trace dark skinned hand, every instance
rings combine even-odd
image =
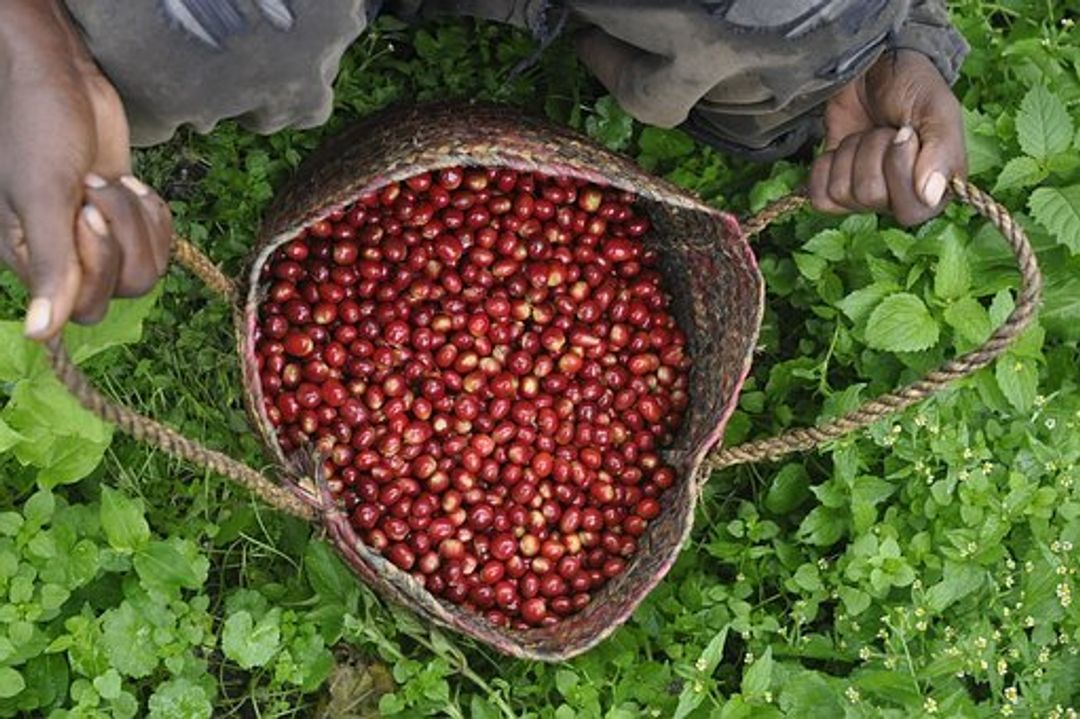
[[[940,213],[949,177],[965,175],[967,171],[963,121],[960,104],[933,63],[920,53],[906,49],[885,54],[870,70],[827,102],[825,114],[826,133],[825,150],[814,162],[809,186],[812,205],[819,211],[836,214],[855,212],[889,212],[904,226],[916,225]]]
[[[32,293],[24,328],[29,339],[44,340],[55,336],[69,319],[86,324],[101,320],[112,297],[135,297],[150,290],[167,269],[171,237],[171,217],[167,206],[153,191],[131,175],[128,122],[116,91],[92,62],[61,4],[55,0],[9,0],[0,3],[0,259],[20,277]]]

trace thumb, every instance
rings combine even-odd
[[[81,282],[81,270],[74,242],[74,231],[79,207],[77,190],[70,183],[54,182],[49,184],[27,183],[36,189],[26,191],[12,203],[22,223],[29,260],[28,274],[31,299],[26,318],[25,331],[27,337],[36,340],[46,340],[57,334],[69,318],[77,298]]]
[[[930,102],[922,118],[913,123],[919,137],[921,148],[916,160],[914,171],[915,189],[922,202],[929,207],[936,207],[940,204],[951,179],[955,176],[965,176],[967,171],[966,152],[963,118],[959,103],[951,92],[940,93]]]

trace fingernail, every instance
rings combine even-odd
[[[25,323],[25,333],[28,337],[33,338],[40,335],[47,330],[51,321],[52,309],[52,304],[50,300],[43,298],[37,298],[32,300],[28,308]]]
[[[140,197],[148,196],[151,192],[150,188],[142,182],[133,176],[129,175],[125,175],[120,178],[120,182],[128,189],[136,195]]]
[[[84,179],[84,183],[88,188],[98,190],[107,187],[108,183],[103,177],[95,173],[88,173]]]
[[[904,144],[911,140],[914,134],[914,129],[910,126],[906,125],[901,127],[894,138],[893,144],[900,145]]]
[[[940,202],[944,194],[946,187],[946,180],[943,174],[939,172],[932,173],[924,184],[922,190],[922,198],[925,204],[931,207],[936,207]]]
[[[81,210],[83,219],[92,232],[100,237],[104,237],[108,235],[108,226],[104,217],[96,206],[87,204]]]

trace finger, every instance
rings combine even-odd
[[[927,205],[917,193],[914,178],[915,165],[921,149],[919,138],[910,126],[905,126],[896,133],[886,153],[884,163],[884,173],[888,190],[890,210],[898,222],[905,226],[912,226],[925,221],[934,215],[935,209]]]
[[[884,174],[884,161],[885,155],[896,133],[890,128],[879,128],[863,135],[856,152],[852,172],[852,191],[855,202],[867,210],[878,212],[886,211],[889,206],[888,189]]]
[[[831,152],[825,152],[814,161],[811,171],[809,186],[809,195],[812,206],[817,211],[828,214],[847,214],[847,210],[832,201],[828,193],[828,183],[831,172],[832,164],[835,153]]]
[[[144,294],[154,287],[159,276],[157,264],[150,239],[150,231],[141,202],[137,196],[120,183],[109,183],[94,174],[87,178],[87,197],[92,204],[99,208],[108,223],[109,233],[119,247],[122,255],[122,263],[114,291],[115,297],[136,297]]]
[[[82,277],[75,246],[74,230],[80,203],[78,183],[73,184],[61,177],[39,179],[24,184],[11,203],[21,220],[28,256],[28,283],[31,298],[25,322],[25,333],[28,338],[41,341],[51,338],[57,334],[69,318],[78,295]]]
[[[29,254],[20,230],[15,229],[5,232],[0,238],[0,262],[14,272],[25,286],[29,287],[30,282],[29,265]]]
[[[106,220],[98,208],[92,205],[84,205],[81,211],[75,234],[79,259],[84,279],[71,318],[81,324],[92,324],[98,322],[105,316],[119,276],[123,256],[120,247],[110,235]]]
[[[157,193],[132,175],[121,176],[120,182],[139,199],[149,234],[150,248],[153,256],[158,277],[163,276],[167,270],[171,256],[173,231],[171,212],[168,206]]]
[[[949,180],[955,176],[965,177],[967,170],[963,117],[959,102],[948,88],[942,82],[942,89],[932,94],[926,105],[917,112],[914,127],[922,146],[914,167],[914,183],[924,204],[939,211]]]
[[[855,199],[852,184],[854,162],[861,138],[861,134],[847,136],[835,151],[829,177],[827,191],[830,198],[835,204],[849,211],[861,211],[865,209]]]

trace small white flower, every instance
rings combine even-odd
[[[1051,417],[1047,417],[1044,421],[1044,425],[1047,430],[1052,430],[1056,427],[1056,422],[1055,418]]]
[[[933,697],[927,697],[924,701],[923,708],[926,713],[931,714],[936,714],[938,710],[938,705],[936,701]]]
[[[1039,663],[1047,663],[1050,658],[1050,652],[1049,647],[1043,647],[1038,654],[1037,659]]]
[[[1071,603],[1071,588],[1068,584],[1063,582],[1057,585],[1056,592],[1056,596],[1058,597],[1059,601],[1063,607],[1068,607]]]
[[[996,665],[996,669],[998,674],[1003,675],[1007,672],[1008,668],[1008,664],[1006,660],[1000,657]]]
[[[1011,686],[1004,689],[1004,696],[1007,701],[1013,704],[1017,703],[1018,699],[1018,692],[1015,686]]]
[[[863,661],[867,661],[872,657],[872,653],[869,647],[863,646],[859,651],[859,658]]]
[[[1031,628],[1035,626],[1035,620],[1033,616],[1027,615],[1024,620],[1024,628]]]
[[[853,686],[849,686],[845,691],[845,695],[849,702],[855,704],[859,702],[861,698],[860,694],[857,689]]]

